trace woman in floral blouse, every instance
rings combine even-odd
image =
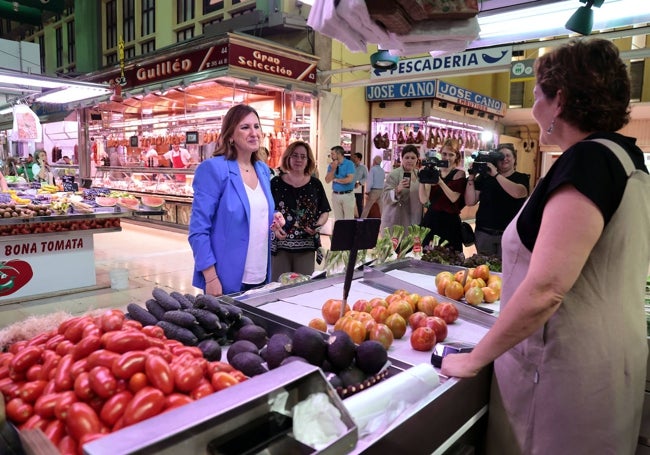
[[[331,208],[320,180],[312,176],[316,166],[314,156],[310,146],[305,141],[295,141],[288,146],[281,157],[280,174],[271,180],[271,189],[275,202],[276,211],[281,212],[287,222],[282,229],[277,231],[272,242],[272,280],[277,282],[280,275],[286,272],[294,272],[306,275],[312,275],[315,265],[315,252],[320,246],[319,231],[322,225],[327,221]]]

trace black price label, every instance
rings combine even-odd
[[[75,181],[75,176],[69,175],[65,175],[63,176],[62,177],[62,181],[63,191],[68,192],[73,192],[78,191],[78,185]]]

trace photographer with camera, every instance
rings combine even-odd
[[[475,244],[478,254],[501,256],[501,240],[504,230],[520,209],[529,193],[529,175],[515,171],[516,161],[516,152],[513,144],[500,144],[495,151],[477,154],[469,171],[469,175],[465,192],[465,205],[473,206],[480,202],[476,215]]]
[[[460,153],[453,141],[448,140],[444,144],[440,153],[442,160],[429,159],[425,160],[424,165],[419,174],[421,183],[419,190],[419,199],[422,204],[429,204],[420,224],[431,229],[423,241],[423,246],[427,246],[435,235],[448,242],[448,246],[462,253],[461,226],[460,212],[464,205],[463,198],[466,183],[465,172],[461,169],[457,169],[460,163]]]
[[[410,144],[403,147],[401,154],[401,166],[395,169],[387,176],[381,197],[381,223],[380,232],[384,232],[384,228],[400,225],[406,229],[409,225],[419,224],[422,214],[422,206],[417,196],[419,184],[418,176],[415,172],[419,156],[418,147]]]

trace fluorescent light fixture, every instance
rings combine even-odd
[[[473,48],[545,38],[545,37],[566,35],[570,32],[565,28],[565,24],[580,4],[575,0],[567,0],[539,6],[527,7],[505,12],[491,14],[487,13],[479,13],[478,18],[481,31],[478,39],[471,43],[469,48]],[[650,1],[626,0],[606,0],[600,8],[594,12],[594,19],[593,30],[605,30],[620,27],[627,27],[650,22]]]
[[[47,90],[40,94],[34,93],[30,93],[30,97],[37,101],[44,103],[64,104],[102,96],[112,92],[112,89],[107,85],[84,82],[68,79],[56,78],[28,73],[23,73],[4,69],[0,69],[0,84],[10,85],[14,88],[18,90],[29,87],[34,87]]]

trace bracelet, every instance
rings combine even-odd
[[[206,284],[208,284],[218,279],[218,276],[214,275],[216,276],[211,279],[207,281],[206,280]]]

